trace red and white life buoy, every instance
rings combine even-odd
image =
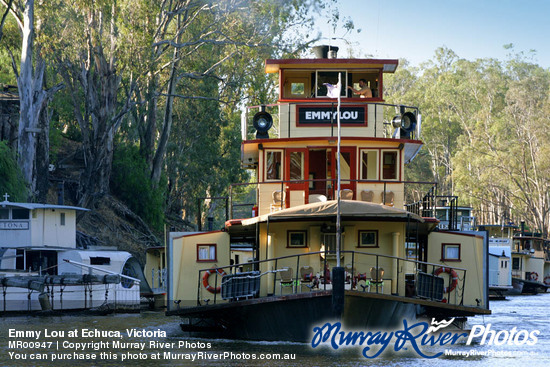
[[[449,293],[455,289],[458,283],[458,275],[454,269],[446,267],[442,267],[435,270],[434,275],[435,275],[437,276],[443,272],[448,273],[451,277],[449,286],[448,287],[444,287],[443,292],[444,293]]]
[[[544,284],[550,286],[550,275],[546,276],[544,278]]]
[[[537,272],[531,272],[530,275],[530,280],[534,281],[538,281],[538,279],[539,277]]]
[[[219,286],[215,288],[209,284],[209,279],[210,275],[215,273],[216,272],[222,277],[226,274],[224,270],[220,268],[213,268],[206,271],[205,272],[202,279],[203,286],[204,286],[206,290],[212,293],[219,293],[221,290],[221,286]]]

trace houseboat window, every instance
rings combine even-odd
[[[368,151],[366,150],[361,152],[361,158],[362,163],[361,168],[361,179],[366,180],[377,180],[377,175],[378,169],[377,165],[378,157],[378,152],[373,150]]]
[[[338,74],[342,73],[341,81],[342,87],[340,93],[341,97],[346,97],[347,93],[347,71],[317,71],[316,76],[316,97],[327,97],[328,90],[326,85],[323,85],[326,83],[334,85],[338,84]]]
[[[4,220],[9,219],[9,209],[0,209],[0,220]]]
[[[383,173],[382,171],[383,176],[383,180],[397,180],[398,166],[397,151],[387,151],[383,153]]]
[[[25,264],[24,266],[25,260],[24,255],[25,257],[25,251],[22,249],[17,249],[16,252],[16,269],[21,270],[25,270]]]
[[[303,180],[304,178],[304,153],[302,152],[291,152],[290,155],[290,175],[289,179],[292,180]]]
[[[520,270],[520,258],[513,258],[512,261],[512,269],[515,270]]]
[[[378,244],[378,231],[376,230],[369,230],[365,231],[358,231],[358,247],[368,247],[372,248],[375,247],[379,247]]]
[[[65,226],[65,213],[60,213],[60,224],[61,226]]]
[[[460,244],[442,244],[442,256],[441,260],[444,261],[459,261],[461,260],[460,255]]]
[[[27,209],[12,209],[12,219],[17,219],[21,220],[22,219],[29,219],[29,210]]]
[[[90,265],[110,265],[110,258],[108,257],[90,257]]]
[[[217,261],[217,257],[216,244],[201,244],[197,245],[197,262]]]
[[[302,248],[307,247],[307,231],[288,231],[287,234],[288,243],[287,241],[287,247],[298,248]]]
[[[282,151],[266,151],[266,180],[281,180],[282,178],[281,174],[282,156]]]

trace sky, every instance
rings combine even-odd
[[[522,52],[530,57],[530,50],[536,50],[532,61],[545,68],[550,68],[550,0],[390,0],[338,0],[340,14],[344,17],[350,17],[359,33],[355,31],[345,36],[346,41],[353,46],[355,57],[368,57],[399,59],[403,57],[415,65],[433,58],[438,47],[446,47],[452,50],[461,58],[472,60],[480,58],[494,58],[507,61],[510,50],[503,49],[505,44],[514,44],[513,53]],[[346,33],[342,30],[333,31],[326,18],[317,20],[316,26],[325,38],[341,37]],[[330,43],[346,51],[349,47],[344,40],[334,40]],[[339,57],[348,57],[347,51],[339,52]],[[325,39],[318,44],[325,44],[329,41]]]

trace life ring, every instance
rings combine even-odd
[[[216,272],[222,276],[222,277],[226,275],[225,271],[223,269],[219,268],[213,268],[206,271],[205,272],[202,279],[203,286],[204,286],[206,290],[212,293],[219,293],[221,290],[221,285],[215,288],[210,285],[209,283],[209,279],[210,275],[215,273]]]
[[[539,277],[537,272],[531,272],[530,275],[530,280],[534,281],[538,281],[538,277]]]
[[[545,276],[544,280],[544,284],[550,286],[550,275],[546,276]]]
[[[443,293],[449,293],[455,289],[458,283],[458,275],[454,269],[446,267],[442,267],[435,270],[434,275],[438,276],[440,274],[443,272],[447,273],[451,276],[450,284],[448,287],[444,287],[443,289]]]

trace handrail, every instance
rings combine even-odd
[[[200,286],[203,273],[207,271],[217,270],[211,273],[215,275],[213,289],[216,289],[221,283],[221,276],[218,276],[218,269],[227,270],[229,274],[233,273],[233,269],[237,269],[240,267],[249,266],[255,269],[259,269],[261,263],[275,262],[273,267],[259,276],[271,273],[275,275],[273,281],[273,296],[276,292],[277,277],[279,266],[282,261],[296,258],[296,268],[294,281],[300,285],[300,258],[307,256],[319,256],[333,253],[320,251],[306,253],[282,256],[274,258],[254,261],[220,267],[202,269],[198,271],[197,305],[201,306],[201,292],[204,288]],[[341,252],[342,256],[346,254],[351,254],[351,267],[352,271],[356,271],[356,265],[361,263],[360,256],[374,257],[376,269],[380,269],[380,265],[383,259],[390,261],[396,260],[396,264],[391,266],[396,266],[398,277],[396,287],[396,294],[399,294],[399,275],[404,273],[403,266],[399,267],[400,262],[404,263],[409,262],[415,265],[413,269],[414,273],[419,277],[418,273],[431,274],[432,280],[431,297],[425,297],[434,300],[434,283],[437,276],[434,275],[436,268],[451,268],[447,265],[403,258],[396,256],[370,253],[361,251],[343,250]],[[461,280],[462,284],[454,289],[448,292],[448,301],[450,304],[451,293],[454,292],[454,303],[463,305],[464,297],[465,282],[467,269],[452,266],[452,270],[462,272],[462,278],[458,277],[457,282]],[[322,269],[320,269],[321,279],[317,279],[319,282],[325,275],[325,269],[327,269],[327,255],[322,260]],[[217,294],[213,293],[213,298],[214,305],[217,301]],[[423,272],[422,268],[427,270],[428,266],[432,268],[431,272]],[[351,277],[357,281],[358,275],[352,273]],[[326,290],[328,281],[326,279],[322,287]],[[376,284],[376,293],[379,293],[378,286],[378,281]],[[297,286],[293,293],[297,293]],[[457,293],[460,289],[462,294]]]
[[[307,184],[314,182],[330,182],[334,183],[336,179],[332,178],[330,179],[315,179],[293,180],[253,181],[255,182],[234,183],[230,185],[230,209],[229,211],[231,220],[235,218],[235,208],[247,206],[252,207],[258,203],[238,203],[235,199],[236,194],[235,187],[252,186],[258,187],[262,185],[280,185],[280,190],[285,191],[285,185],[300,182]],[[404,184],[413,185],[432,185],[422,200],[409,204],[404,205],[408,210],[423,217],[419,210],[414,210],[414,205],[420,203],[428,197],[433,197],[437,189],[438,182],[428,181],[391,180],[374,180],[352,179],[342,179],[343,184],[384,184],[384,192],[385,194],[388,185]],[[428,207],[433,208],[433,204]],[[413,210],[409,210],[410,207]],[[423,209],[424,212],[427,209]]]

